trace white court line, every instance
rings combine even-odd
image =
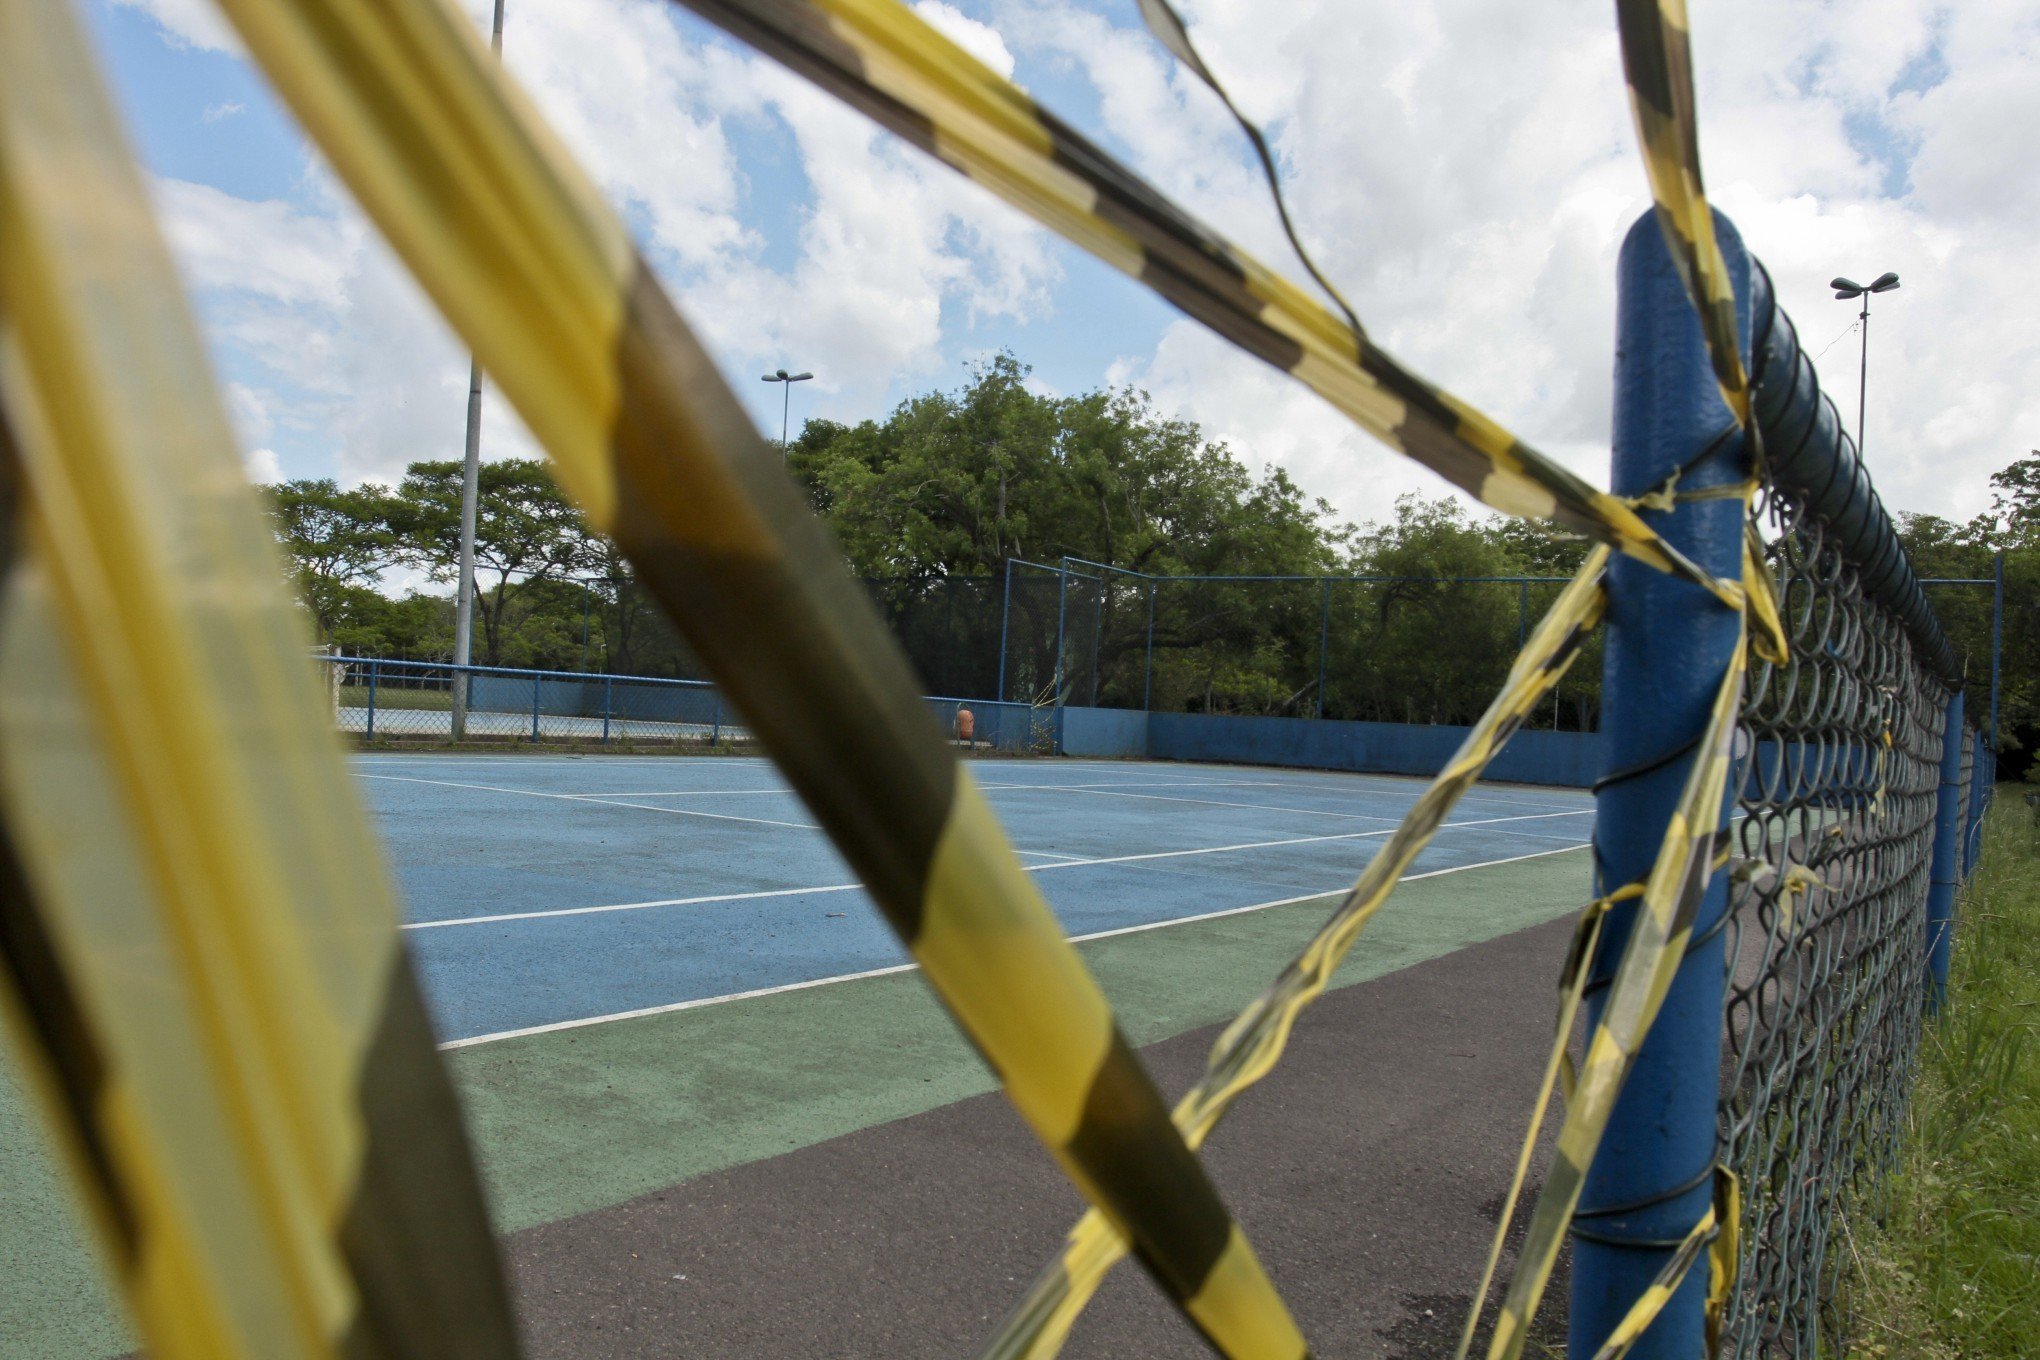
[[[1238,810],[1265,810],[1292,814],[1395,823],[1401,822],[1398,817],[1232,802],[1076,786],[1028,786],[1016,785],[1012,788],[1037,787],[1044,791],[1063,791],[1080,792],[1095,795],[1194,804]]]
[[[821,830],[812,824],[698,811],[627,802],[585,795],[550,792],[474,783],[427,779],[415,777],[360,773],[358,778],[486,791],[582,803],[640,809],[680,816],[808,830]]]
[[[441,1042],[440,1050],[459,1049],[507,1040],[690,1010],[918,970],[919,964],[908,963],[734,993],[502,1031]],[[1245,914],[1337,896],[1352,890],[1350,883],[1333,889],[1201,914],[1071,936],[1070,943],[1080,943]],[[1403,883],[1574,852],[1587,847],[1579,845],[1403,876]]]
[[[495,766],[559,768],[586,767],[592,763],[625,768],[670,767],[674,761],[696,757],[599,755],[561,758],[507,755],[432,756],[420,754],[360,754],[350,757],[353,764],[403,767],[436,766],[471,767],[479,763]],[[1212,781],[1304,790],[1341,790],[1357,784],[1385,790],[1404,790],[1428,784],[1429,777],[1368,772],[1257,767],[1283,777],[1276,780]],[[1513,797],[1490,784],[1467,789],[1460,801],[1480,800],[1523,807],[1551,807],[1550,801],[1529,797]],[[1057,767],[1072,770],[1110,770],[1140,776],[1123,762],[1061,758]],[[1158,778],[1171,770],[1221,772],[1238,767],[1187,762],[1146,762]],[[762,756],[720,756],[712,758],[724,764],[773,768],[773,762]],[[1072,786],[1042,782],[998,787],[1053,789]],[[1527,795],[1544,786],[1508,785],[1509,790]],[[1552,794],[1562,797],[1566,790],[1553,785]],[[994,767],[1002,762],[988,761]]]
[[[764,890],[757,890],[679,898],[449,918],[400,924],[400,930],[426,930],[654,909],[849,891],[862,887],[859,882]],[[1060,862],[1022,866],[1025,872],[1036,873],[1063,869],[1121,864],[1388,836],[1394,828],[1379,830],[1332,834],[1229,845],[1091,858],[1058,857]],[[1533,814],[1441,824],[1439,831],[1492,826],[1496,823],[1586,815],[1592,810],[1583,809],[1576,812]],[[1055,852],[1025,851],[1020,853],[1052,856]]]
[[[1063,790],[1172,788],[1183,787],[1291,787],[1274,781],[1237,781],[1216,780],[1209,781],[1097,784],[1012,783],[978,783],[980,789],[1030,789]],[[634,797],[657,797],[664,798],[706,796],[797,795],[789,785],[775,788],[750,788],[728,789],[701,788],[677,790],[629,790],[560,794],[554,796],[600,799]],[[384,778],[392,776],[366,776]]]

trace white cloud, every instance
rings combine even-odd
[[[1027,316],[1046,304],[1046,287],[1059,274],[1044,234],[1005,209],[982,190],[924,159],[794,77],[770,69],[759,72],[759,87],[791,133],[813,200],[798,233],[799,257],[791,270],[774,269],[755,259],[682,288],[682,302],[722,353],[764,362],[781,360],[814,370],[823,389],[871,399],[903,375],[938,371],[946,362],[945,302],[959,303],[967,317]]]
[[[754,365],[793,361],[818,373],[810,408],[860,415],[888,397],[904,377],[943,372],[958,332],[989,318],[1037,315],[1059,274],[1046,234],[777,66],[682,30],[663,0],[584,0],[511,10],[503,55],[510,72],[626,219],[689,317],[738,380]],[[260,432],[244,418],[244,440],[329,448],[332,470],[345,481],[395,477],[408,460],[459,455],[467,374],[466,354],[328,172],[315,160],[289,201],[250,201],[206,185],[166,179],[156,189],[169,237],[205,320],[219,363],[243,385],[236,411],[261,411]],[[484,456],[533,452],[530,436],[493,392],[485,403]],[[125,0],[146,7],[176,43],[219,46],[173,0]],[[989,61],[1012,67],[994,32],[951,9],[933,16]],[[799,176],[793,184],[753,185],[737,139],[775,154]],[[464,0],[478,24],[489,21],[488,0]],[[788,220],[775,241],[754,223]]]
[[[208,124],[213,124],[238,115],[245,112],[245,104],[238,102],[225,102],[211,105],[201,112],[201,122]]]
[[[1368,12],[1195,0],[1184,6],[1194,39],[1245,108],[1269,128],[1304,231],[1377,340],[1535,443],[1605,481],[1616,246],[1648,199],[1625,100],[1612,17],[1606,10],[1460,0]],[[1947,8],[1934,0],[1876,0],[1867,8],[1790,6],[1735,0],[1694,16],[1703,155],[1711,192],[1776,276],[1782,301],[1816,349],[1850,320],[1821,285],[1835,273],[1900,271],[1906,287],[1878,301],[1872,326],[1869,461],[1891,504],[1967,517],[1987,501],[1987,474],[2040,443],[2040,319],[1999,296],[2040,257],[2040,177],[2026,172],[2011,131],[2040,121],[2040,10],[2009,0]],[[1162,189],[1284,271],[1298,275],[1215,98],[1163,64],[1154,43],[1065,3],[1007,0],[1001,16],[1021,58],[1060,61],[1094,85],[1109,134]],[[1193,335],[1185,322],[1120,370],[1225,435],[1250,462],[1272,456],[1354,516],[1383,514],[1394,490],[1442,485],[1371,442],[1355,446],[1309,402],[1286,401],[1253,362]],[[1837,405],[1854,408],[1854,357],[1837,348],[1822,365]]]
[[[997,29],[969,17],[943,0],[916,0],[912,7],[919,17],[1000,76],[1009,79],[1015,74],[1015,60]]]
[[[1185,14],[1206,57],[1271,137],[1304,235],[1377,339],[1430,377],[1596,479],[1605,478],[1617,246],[1648,202],[1607,10],[1460,0],[1374,11],[1191,0]],[[1985,503],[1987,473],[2040,443],[2040,319],[2002,294],[2040,258],[2040,180],[2018,163],[2014,134],[2040,117],[2040,17],[2027,0],[1869,0],[1851,10],[1728,0],[1695,19],[1704,154],[1710,189],[1778,279],[1782,299],[1816,349],[1850,321],[1821,286],[1832,274],[1899,270],[1906,287],[1880,300],[1871,335],[1870,463],[1894,506],[1968,515]],[[938,381],[985,344],[982,323],[1052,317],[1065,282],[1045,233],[776,66],[678,22],[664,0],[574,0],[510,11],[507,65],[628,219],[686,312],[739,383],[783,361],[816,371],[809,409],[845,417],[868,413],[904,384]],[[200,297],[216,348],[268,423],[260,447],[327,445],[342,477],[391,476],[410,458],[458,453],[466,356],[352,208],[315,172],[291,202],[251,203],[198,184],[161,186],[174,242]],[[1096,92],[1097,135],[1170,195],[1284,272],[1300,278],[1242,138],[1214,97],[1170,61],[1121,6],[1101,13],[1063,0],[918,0],[917,11],[996,70]],[[1182,321],[1126,351],[1110,376],[1145,384],[1163,406],[1204,421],[1253,465],[1274,459],[1356,519],[1383,514],[1397,490],[1443,485],[1351,428],[1300,388]],[[116,0],[148,11],[178,44],[234,51],[205,0]],[[1838,405],[1854,406],[1853,339],[1822,361]],[[493,398],[484,439],[492,455],[531,446]],[[486,23],[488,0],[463,0]]]
[[[336,216],[311,212],[289,202],[245,200],[206,185],[165,178],[154,183],[159,217],[189,284],[202,291],[255,296],[283,305],[310,304],[332,309],[343,303],[350,263],[358,249],[360,229]]]
[[[205,51],[217,51],[238,54],[244,51],[237,36],[213,0],[111,0],[117,5],[142,11],[154,20],[171,40],[179,46]]]
[[[259,483],[275,483],[283,479],[278,456],[274,450],[266,448],[250,448],[244,456],[244,467],[250,480]]]

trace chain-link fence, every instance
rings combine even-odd
[[[1743,1185],[1742,1242],[1723,1355],[1813,1357],[1844,1332],[1837,1317],[1838,1219],[1887,1168],[1897,1143],[1919,1043],[1926,971],[1927,906],[1947,693],[1920,663],[1899,619],[1871,598],[1823,525],[1792,498],[1773,489],[1764,511],[1777,535],[1766,554],[1779,579],[1791,660],[1754,669],[1738,735],[1742,762],[1727,948],[1726,1076],[1721,1111],[1724,1157]]]
[[[1412,724],[1466,724],[1482,712],[1534,622],[1555,600],[1564,580],[1541,577],[1368,577],[1152,576],[1070,559],[1059,566],[1015,562],[1004,609],[1001,654],[1005,696],[1082,706],[1219,714],[1345,719]],[[1599,640],[1527,725],[1592,731],[1599,711]]]
[[[1928,602],[1836,414],[1758,267],[1757,413],[1770,454],[1756,511],[1790,647],[1785,663],[1755,662],[1739,719],[1730,905],[1725,921],[1727,984],[1719,1126],[1722,1159],[1743,1189],[1738,1252],[1726,1301],[1721,1356],[1810,1357],[1850,1353],[1849,1292],[1837,1285],[1852,1268],[1853,1218],[1868,1209],[1900,1146],[1925,1022],[1942,984],[1956,893],[1987,798],[1995,757],[1963,714],[1960,667],[1933,606],[1991,609],[1991,599],[1972,593]]]
[[[654,745],[711,747],[752,742],[752,733],[712,682],[451,665],[317,654],[335,723],[339,731],[365,741],[585,743],[635,746]],[[1053,714],[1027,705],[931,696],[927,701],[942,730],[960,747],[1018,754],[1047,752],[1054,744]]]

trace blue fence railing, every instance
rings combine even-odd
[[[752,732],[712,682],[596,673],[578,673],[343,656],[321,656],[337,729],[365,740],[580,742],[599,744],[691,743],[711,746],[751,742]],[[1024,704],[933,696],[926,701],[951,740],[973,749],[1021,753],[1053,749],[1053,714]]]

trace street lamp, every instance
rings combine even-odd
[[[483,382],[483,372],[478,356],[471,354],[471,372],[467,403],[461,491],[453,663],[456,668],[465,668],[472,660],[472,626],[475,586],[475,550],[477,526]],[[468,679],[466,669],[456,669],[452,675],[450,733],[455,742],[465,737],[467,709]],[[494,0],[491,47],[499,63],[501,59],[505,0]]]
[[[788,426],[787,419],[790,406],[790,392],[792,384],[811,379],[815,376],[808,371],[790,375],[785,368],[779,368],[773,374],[761,376],[763,382],[784,384],[782,418],[782,451],[784,455],[788,448]]]
[[[1860,458],[1863,454],[1864,430],[1865,389],[1867,378],[1867,337],[1870,295],[1897,289],[1900,285],[1899,275],[1888,270],[1867,286],[1857,284],[1844,276],[1830,280],[1837,300],[1847,300],[1860,296],[1864,304],[1860,317],[1863,324],[1862,351],[1859,369],[1859,398],[1858,453]]]

